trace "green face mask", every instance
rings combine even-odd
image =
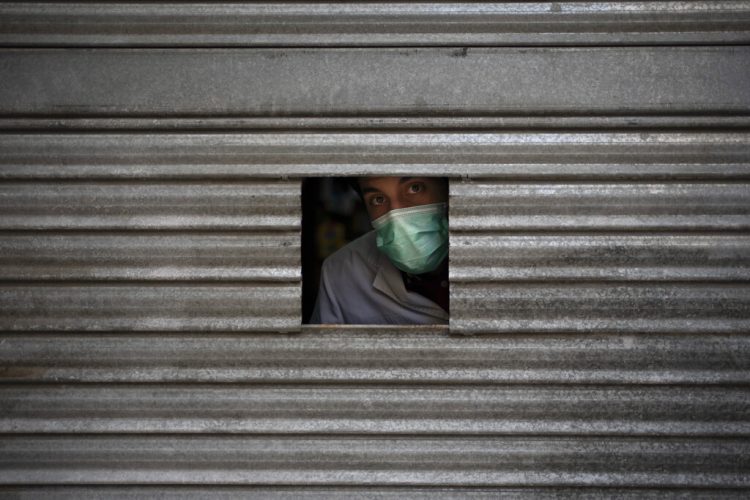
[[[400,209],[395,209],[372,221],[373,226],[376,231],[376,242],[378,249],[386,255],[396,267],[408,273],[415,274],[427,273],[436,269],[448,254],[448,225],[445,203],[436,203]]]

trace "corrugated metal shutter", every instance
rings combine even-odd
[[[0,330],[0,493],[22,497],[147,496],[411,497],[498,496],[743,496],[750,490],[750,284],[750,188],[750,2],[693,2],[349,4],[7,3],[0,5]],[[451,328],[311,327],[300,330],[299,181],[306,176],[368,174],[446,174],[451,180]]]

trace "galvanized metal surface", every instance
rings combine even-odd
[[[748,367],[750,340],[746,335],[604,335],[452,337],[444,328],[307,328],[303,335],[231,335],[173,334],[161,335],[3,334],[0,349],[5,385],[0,386],[0,483],[51,485],[79,484],[288,485],[367,485],[536,487],[621,487],[698,488],[748,488]],[[284,495],[284,489],[266,491],[266,495]],[[375,492],[365,489],[356,492],[367,498]],[[6,382],[27,381],[17,387]]]
[[[24,496],[205,496],[219,492],[227,496],[411,498],[497,495],[555,497],[741,497],[749,492],[750,295],[747,234],[750,217],[750,49],[747,45],[750,2],[730,2],[639,2],[363,4],[7,3],[0,6],[0,231],[0,494]],[[446,328],[307,328],[300,336],[277,332],[299,329],[299,178],[314,175],[451,175],[451,332],[485,335],[450,336]]]
[[[298,233],[300,225],[299,182],[104,182],[91,180],[83,182],[6,182],[0,185],[0,227],[4,232],[1,245],[0,277],[4,282],[0,288],[0,328],[7,330],[70,330],[100,331],[207,330],[290,331],[299,330],[300,259]]]
[[[456,233],[451,236],[450,243],[451,266],[450,273],[451,280],[482,282],[566,280],[564,281],[678,281],[689,282],[712,281],[750,281],[750,237],[743,234],[697,233],[583,234],[488,234]],[[455,227],[456,219],[452,218],[451,223]]]
[[[461,283],[451,282],[451,328],[457,331],[474,332],[544,332],[588,331],[633,333],[642,332],[747,332],[750,328],[750,284],[695,284],[638,282],[625,284],[595,283],[568,284],[488,283]]]
[[[255,387],[216,385],[143,386],[133,385],[28,385],[0,388],[0,433],[11,434],[112,433],[134,434],[192,433],[253,434],[347,434],[370,435],[396,434],[408,437],[423,435],[508,435],[645,436],[710,436],[727,438],[750,435],[750,388],[710,387],[647,387],[567,385],[563,386],[465,387],[428,387],[417,385],[376,385],[369,382],[344,387],[308,385],[301,386]]]
[[[730,233],[750,228],[750,185],[744,182],[620,182],[616,183],[483,181],[451,183],[450,229],[460,233],[452,240],[451,267],[451,329],[468,333],[493,332],[554,332],[577,331],[622,332],[746,332],[750,330],[750,290],[743,249],[728,249],[745,236]]]
[[[346,327],[332,328],[306,326],[301,334],[163,333],[110,333],[106,335],[76,332],[3,334],[0,344],[0,381],[7,384],[93,384],[160,384],[163,389],[178,383],[207,384],[259,384],[267,387],[306,384],[345,386],[367,383],[422,386],[435,388],[461,386],[468,390],[491,386],[509,387],[519,384],[575,385],[698,386],[700,391],[712,386],[743,387],[750,383],[750,337],[743,334],[593,334],[589,333],[554,335],[536,333],[524,335],[451,336],[445,328],[421,327]]]
[[[287,45],[310,46],[487,45],[575,45],[741,43],[750,41],[750,3],[745,1],[647,2],[614,2],[410,3],[291,4],[277,3],[230,4],[186,3],[111,4],[102,2],[80,3],[5,3],[0,8],[0,44],[32,46],[262,46]]]
[[[65,283],[25,284],[6,283],[0,289],[0,308],[3,312],[0,322],[0,329],[10,331],[33,330],[134,331],[196,330],[217,331],[233,330],[264,331],[293,331],[299,329],[301,320],[299,303],[300,287],[298,283],[289,285],[257,283],[227,284],[190,284],[135,283],[131,281],[117,284],[69,284]]]
[[[131,182],[107,183],[93,181],[80,183],[6,182],[0,185],[0,229],[9,230],[190,230],[198,229],[225,230],[298,230],[300,226],[299,182],[273,183],[251,182],[224,184],[209,182],[197,183]]]
[[[750,135],[747,131],[705,132],[652,131],[648,132],[393,132],[373,131],[354,133],[336,132],[232,133],[10,133],[0,134],[0,179],[34,181],[45,187],[44,180],[111,180],[178,179],[186,183],[179,185],[151,184],[139,188],[142,194],[166,195],[170,188],[179,192],[184,185],[212,205],[211,194],[224,192],[247,205],[250,197],[265,197],[264,207],[280,204],[292,215],[290,204],[297,199],[291,184],[284,186],[256,181],[260,178],[331,175],[441,175],[464,177],[515,179],[575,179],[581,181],[623,179],[707,179],[747,179],[750,175]],[[92,198],[89,187],[119,192],[118,186],[127,187],[132,196],[140,194],[132,184],[71,184],[69,188]],[[506,186],[485,186],[483,192],[497,202]],[[619,194],[635,193],[642,198],[641,187],[623,185]],[[462,196],[470,197],[472,186],[453,185]],[[575,186],[562,186],[554,192],[575,191]],[[595,196],[598,186],[588,186],[588,197]],[[735,193],[747,184],[727,187]],[[121,201],[126,194],[111,194]],[[288,201],[281,202],[281,195],[288,196]]]
[[[750,230],[750,183],[743,182],[727,183],[601,183],[503,182],[499,183],[452,183],[451,188],[451,229],[455,231],[482,231],[589,230],[593,231],[624,230],[650,231],[655,230]]]
[[[116,281],[120,280],[155,281],[250,281],[297,282],[301,281],[299,236],[297,232],[225,232],[215,231],[167,233],[157,231],[99,232],[85,234],[65,232],[50,232],[32,233],[7,231],[0,239],[0,281]]]
[[[217,132],[257,130],[263,132],[279,130],[285,133],[324,130],[334,137],[340,135],[342,130],[356,131],[365,129],[370,132],[399,130],[403,133],[430,130],[442,131],[459,129],[496,131],[503,130],[532,130],[536,132],[547,130],[563,131],[626,130],[661,131],[665,128],[703,131],[712,129],[745,130],[750,126],[750,116],[740,113],[726,116],[707,113],[696,115],[672,114],[666,112],[660,115],[649,115],[629,113],[604,116],[596,115],[556,114],[524,116],[507,115],[481,116],[460,116],[441,114],[427,116],[411,115],[334,116],[254,117],[152,117],[148,118],[128,117],[43,117],[0,116],[0,131],[6,132],[31,131],[40,132],[61,131],[158,131],[163,132],[209,130]]]
[[[623,486],[698,487],[715,486],[750,488],[749,464],[750,442],[740,439],[627,438],[511,437],[384,437],[374,438],[330,436],[283,437],[261,436],[6,436],[0,439],[0,465],[0,480],[5,484],[74,484],[84,481],[89,484],[261,484],[365,485],[516,486],[521,483],[531,486]]]
[[[232,235],[188,233],[166,235],[155,233],[111,233],[117,230],[165,230],[224,229],[293,231],[299,227],[298,183],[188,184],[121,183],[115,184],[89,182],[60,184],[28,183],[5,183],[0,187],[1,227],[5,230],[99,230],[105,233],[5,233],[2,243],[3,279],[61,279],[70,280],[109,279],[142,280],[165,279],[175,280],[220,279],[299,280],[299,244],[293,233]],[[221,262],[221,251],[234,255],[234,268],[243,267],[245,271],[232,273]],[[15,288],[5,292],[5,307],[14,307],[7,302],[11,294],[25,293],[37,296],[41,288],[30,288],[24,293]],[[247,250],[236,252],[238,245],[244,245]],[[102,291],[105,304],[107,292]],[[205,265],[210,257],[211,267]]]
[[[545,114],[550,113],[641,114],[670,113],[747,114],[750,104],[750,46],[687,47],[516,48],[302,49],[95,49],[87,50],[1,49],[0,63],[4,76],[0,83],[0,115],[85,117],[129,115],[136,117],[332,115],[383,114]]]
[[[235,486],[213,485],[209,486],[185,485],[172,485],[168,486],[150,485],[133,486],[129,485],[113,486],[103,485],[69,486],[12,486],[0,487],[0,494],[22,499],[47,498],[51,495],[61,499],[73,499],[102,497],[120,499],[162,498],[167,499],[179,498],[202,499],[209,497],[221,499],[254,498],[264,499],[268,498],[293,500],[300,499],[418,499],[422,500],[466,498],[471,499],[525,499],[529,498],[550,499],[584,499],[588,500],[612,497],[627,499],[704,498],[709,499],[744,498],[748,495],[744,489],[688,488],[659,488],[564,487],[560,486],[535,488],[531,487],[475,487],[415,486],[411,487],[362,485],[358,486],[319,486],[315,485],[293,486]]]

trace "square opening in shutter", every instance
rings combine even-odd
[[[310,178],[303,182],[303,211],[302,252],[303,274],[303,324],[447,324],[449,319],[448,240],[448,179],[439,177],[402,177]]]

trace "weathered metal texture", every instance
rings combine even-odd
[[[131,333],[83,334],[76,332],[50,333],[5,333],[0,344],[0,383],[29,383],[104,384],[163,384],[167,388],[176,383],[285,385],[322,384],[410,384],[416,386],[474,388],[523,384],[571,385],[694,386],[745,386],[750,384],[750,337],[743,334],[550,334],[466,336],[449,335],[446,329],[426,327],[395,328],[375,327],[307,328],[300,334],[165,333],[160,335]]]
[[[724,234],[645,233],[637,234],[520,234],[454,233],[451,238],[451,279],[459,281],[490,282],[544,281],[548,280],[583,281],[601,280],[612,281],[678,281],[691,282],[750,281],[750,236],[743,234],[732,233]]]
[[[725,115],[705,113],[698,115],[672,114],[666,112],[660,115],[637,114],[633,113],[606,115],[551,114],[547,115],[498,115],[486,116],[476,115],[460,116],[445,114],[422,116],[418,115],[326,116],[279,116],[241,117],[230,116],[184,117],[143,117],[11,116],[0,116],[0,131],[10,131],[14,132],[32,130],[36,132],[93,130],[100,131],[158,131],[162,132],[211,130],[217,133],[253,130],[264,132],[280,130],[286,133],[310,130],[316,132],[326,130],[331,137],[339,137],[343,130],[351,131],[366,130],[370,132],[400,130],[402,134],[408,132],[431,130],[454,130],[459,129],[496,131],[503,130],[530,130],[537,132],[546,130],[583,131],[589,132],[597,130],[642,130],[641,134],[646,137],[667,128],[704,131],[712,129],[745,130],[750,126],[750,115],[741,114]]]
[[[282,230],[291,231],[300,229],[299,182],[271,183],[250,182],[223,184],[213,182],[153,183],[148,182],[106,183],[91,181],[78,183],[28,182],[6,182],[0,185],[0,228],[4,230],[190,230],[198,229],[225,230]]]
[[[294,4],[272,3],[233,4],[179,3],[118,4],[98,3],[5,3],[0,8],[0,44],[32,46],[257,46],[293,45],[301,46],[496,45],[507,44],[546,45],[747,43],[750,39],[750,1],[645,2],[613,2],[420,3]]]
[[[465,387],[428,387],[417,385],[376,385],[368,382],[364,384],[350,384],[345,387],[308,385],[302,386],[255,387],[203,385],[152,386],[134,385],[26,385],[15,387],[0,386],[0,433],[38,434],[43,433],[137,433],[141,434],[184,433],[280,434],[441,435],[471,434],[613,436],[750,436],[749,387],[646,387],[569,385],[565,386]]]
[[[299,182],[104,182],[91,180],[82,182],[6,182],[0,185],[0,228],[3,232],[0,262],[0,311],[0,329],[12,331],[31,330],[138,331],[201,330],[293,331],[299,329],[300,259],[298,233],[300,225]]]
[[[168,233],[143,231],[93,232],[84,234],[65,232],[8,232],[0,238],[0,281],[117,281],[126,280],[149,281],[244,281],[297,282],[301,281],[299,236],[297,232],[229,232],[213,231]]]
[[[21,284],[7,283],[0,287],[0,329],[11,331],[34,330],[137,331],[200,330],[212,331],[235,330],[258,331],[293,331],[299,329],[301,320],[299,302],[300,288],[298,283],[285,285],[257,283],[229,284],[183,283],[179,284],[143,283],[125,281],[117,284],[71,284],[56,282],[48,284]]]
[[[0,231],[0,494],[35,496],[207,496],[218,485],[226,496],[346,497],[565,496],[573,497],[746,496],[750,488],[750,287],[748,277],[750,145],[750,1],[729,2],[639,2],[363,4],[7,3],[0,5]],[[308,328],[299,336],[277,332],[299,329],[299,179],[310,175],[451,175],[451,332],[486,335],[450,336],[447,328]]]
[[[186,485],[121,485],[117,486],[105,485],[74,486],[68,485],[40,486],[0,486],[0,494],[21,500],[41,498],[73,499],[105,497],[114,499],[139,500],[145,498],[176,499],[204,499],[208,497],[219,499],[259,498],[264,499],[270,498],[287,500],[306,499],[326,500],[375,499],[413,499],[422,500],[463,498],[472,499],[495,499],[500,498],[513,500],[533,498],[538,499],[570,499],[598,500],[606,497],[632,500],[676,498],[745,499],[748,491],[742,489],[694,488],[665,488],[659,487],[643,488],[587,487],[524,487],[520,486],[504,487],[469,486],[465,487],[430,486],[376,486],[370,485],[348,486],[324,486],[316,485],[292,486],[254,486],[214,484],[210,486]]]
[[[750,284],[727,284],[637,283],[529,284],[524,282],[499,284],[489,283],[462,283],[453,281],[451,289],[451,328],[456,331],[475,332],[524,332],[607,331],[628,333],[643,332],[747,332],[750,328]]]
[[[457,233],[452,241],[451,268],[451,329],[468,333],[501,332],[617,331],[621,332],[747,332],[750,328],[750,291],[744,246],[734,247],[745,236],[732,233],[750,228],[750,185],[744,182],[625,182],[612,183],[483,181],[451,183],[451,229]]]
[[[624,179],[747,179],[750,175],[750,135],[747,131],[705,132],[428,132],[386,132],[349,133],[337,132],[233,133],[63,133],[0,133],[0,179],[34,181],[49,187],[43,180],[109,180],[178,179],[186,183],[171,187],[179,193],[186,187],[205,200],[223,191],[239,201],[265,197],[267,210],[283,210],[283,222],[291,225],[291,185],[279,188],[267,183],[256,183],[258,178],[333,175],[437,175],[511,179],[574,179],[582,181]],[[92,198],[91,187],[119,192],[121,186],[134,196],[138,195],[131,184],[95,184],[70,185],[70,189]],[[640,185],[609,186],[610,193],[641,198],[650,195]],[[507,186],[488,186],[482,191],[496,203]],[[166,193],[169,185],[157,184],[141,187],[142,193]],[[700,185],[672,188],[674,196],[702,189]],[[605,193],[606,186],[588,185],[587,197]],[[577,186],[560,184],[555,192],[575,192]],[[540,200],[551,197],[541,192],[550,186],[538,186]],[[278,196],[289,196],[280,208],[270,207],[282,200]],[[743,188],[743,184],[730,188],[734,193]],[[234,183],[215,185],[221,179]],[[254,210],[243,205],[234,210]],[[472,195],[464,187],[461,196]],[[454,189],[462,189],[460,183],[454,183]]]
[[[314,49],[93,49],[89,50],[3,49],[0,53],[3,78],[0,82],[0,114],[96,117],[101,116],[247,116],[393,114],[527,114],[567,113],[624,114],[684,113],[747,114],[750,106],[750,46],[694,47],[506,48]]]
[[[725,183],[715,182],[630,183],[538,182],[534,184],[521,182],[471,183],[456,182],[451,184],[451,230],[456,231],[567,231],[576,230],[599,231],[633,230],[638,231],[669,230],[702,230],[706,231],[750,229],[750,182]]]
[[[5,436],[0,439],[0,463],[10,465],[0,470],[0,481],[6,484],[73,484],[84,481],[90,484],[204,484],[365,485],[516,486],[521,483],[531,486],[600,486],[619,487],[636,485],[667,487],[750,487],[749,463],[750,443],[742,439],[627,438],[511,437],[421,437],[385,436],[376,438],[329,436],[267,436]]]
[[[64,484],[243,485],[353,485],[366,498],[376,485],[508,488],[544,486],[566,495],[565,487],[590,487],[577,493],[602,494],[601,487],[676,488],[719,488],[715,493],[732,495],[720,488],[748,488],[748,370],[750,339],[747,335],[526,335],[454,337],[443,328],[308,327],[302,335],[107,334],[4,334],[0,343],[3,383],[0,389],[0,484],[55,485],[55,491]],[[285,491],[260,490],[272,497]]]

